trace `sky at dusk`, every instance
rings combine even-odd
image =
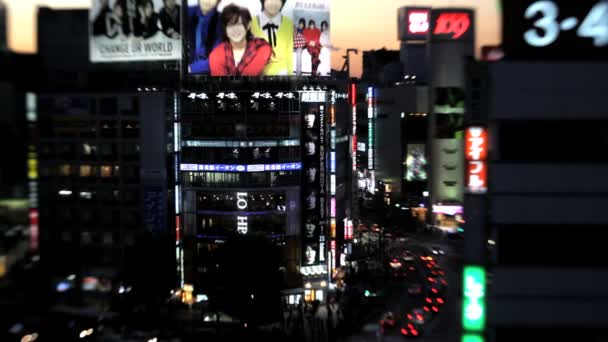
[[[346,48],[356,48],[360,50],[366,50],[379,49],[385,47],[389,49],[399,49],[399,43],[397,37],[397,9],[402,6],[410,6],[414,5],[440,7],[470,7],[476,9],[477,23],[477,46],[498,44],[500,40],[500,13],[497,0],[348,0],[332,0],[331,25],[331,33],[334,46],[343,49],[332,54],[332,65],[334,69],[340,69],[343,63],[343,56]],[[56,8],[86,8],[90,6],[91,0],[0,0],[7,4],[9,12],[8,26],[9,36],[9,47],[18,52],[36,52],[36,6],[48,6]],[[361,76],[361,54],[355,56],[351,63],[352,76]]]

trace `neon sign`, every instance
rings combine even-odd
[[[247,216],[237,216],[237,232],[240,234],[246,234],[248,230],[248,220]],[[244,192],[237,192],[236,196],[237,200],[237,208],[240,210],[246,210],[248,206],[247,197],[248,193]]]
[[[487,192],[487,160],[488,140],[486,127],[468,127],[465,136],[465,157],[467,161],[467,179],[466,177],[467,190],[472,193],[480,193],[482,194]]]
[[[434,22],[434,26],[433,35],[442,35],[447,37],[452,40],[457,40],[463,38],[470,31],[472,22],[471,18],[472,14],[470,12],[462,11],[454,11],[446,12],[444,11],[439,13]]]
[[[428,33],[430,24],[429,17],[429,11],[425,10],[411,10],[408,14],[408,32],[411,34],[424,34]]]
[[[464,282],[463,287],[464,291],[463,296],[463,315],[462,322],[464,330],[469,331],[480,332],[484,330],[486,313],[485,306],[486,278],[486,273],[484,268],[479,266],[464,266],[463,277]]]
[[[295,162],[293,163],[265,164],[254,164],[250,165],[234,164],[180,164],[180,171],[198,171],[221,172],[257,172],[280,171],[285,171],[302,170],[302,162]]]

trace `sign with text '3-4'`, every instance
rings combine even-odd
[[[465,157],[467,161],[467,172],[466,176],[467,192],[474,193],[482,194],[487,192],[487,163],[488,139],[487,130],[485,127],[477,126],[472,126],[466,128],[465,143]]]
[[[474,40],[475,34],[475,20],[474,11],[470,9],[433,9],[431,13],[431,24],[432,40],[455,40],[470,41]]]

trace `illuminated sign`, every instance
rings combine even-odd
[[[240,234],[246,234],[248,230],[248,220],[247,216],[237,216],[237,232]],[[248,206],[247,198],[248,194],[249,193],[243,192],[237,192],[236,196],[237,202],[237,208],[240,210],[246,210]]]
[[[314,102],[312,103],[319,102],[325,102],[326,100],[326,92],[324,91],[309,91],[305,92],[302,92],[301,97],[301,102],[306,102],[304,103],[310,102]]]
[[[487,158],[488,142],[487,131],[485,127],[475,126],[473,127],[468,127],[465,136],[465,157],[467,161],[466,180],[467,190],[472,193],[487,193]]]
[[[440,9],[438,10],[432,10],[432,32],[434,40],[440,39],[449,40],[472,40],[474,37],[474,13],[472,10],[464,9]]]
[[[461,342],[484,342],[485,340],[483,336],[475,334],[463,334],[462,337]]]
[[[408,13],[408,32],[411,34],[424,34],[428,33],[430,24],[429,23],[429,11],[421,10],[413,10]]]
[[[431,15],[430,8],[414,7],[402,7],[398,9],[398,30],[399,40],[403,41],[412,40],[426,40],[430,31]]]
[[[350,94],[352,110],[352,131],[351,133],[353,138],[352,143],[352,149],[351,153],[352,161],[352,170],[356,172],[356,157],[357,135],[356,137],[357,131],[357,121],[356,98],[356,84],[352,82]]]
[[[608,58],[608,1],[602,0],[575,1],[569,0],[519,0],[517,1],[503,1],[503,43],[506,56],[511,59],[546,60],[571,60],[604,59]]]
[[[298,162],[294,163],[265,164],[244,165],[228,164],[180,164],[180,171],[198,171],[221,172],[258,172],[281,171],[286,171],[301,170],[302,166],[302,162]]]
[[[479,332],[483,331],[485,327],[486,309],[485,303],[486,283],[486,273],[484,268],[479,266],[465,266],[463,273],[463,310],[462,323],[464,331],[470,331]]]

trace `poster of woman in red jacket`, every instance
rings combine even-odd
[[[303,31],[303,35],[306,41],[306,48],[311,58],[311,74],[316,77],[317,74],[317,70],[320,63],[319,57],[321,49],[320,40],[321,32],[316,26],[315,21],[311,19],[308,23],[308,27]]]
[[[231,4],[225,7],[222,12],[220,18],[225,39],[211,53],[209,58],[210,70],[212,76],[260,76],[271,56],[272,52],[272,47],[263,39],[255,38],[251,32],[251,22],[252,18],[248,9]]]

